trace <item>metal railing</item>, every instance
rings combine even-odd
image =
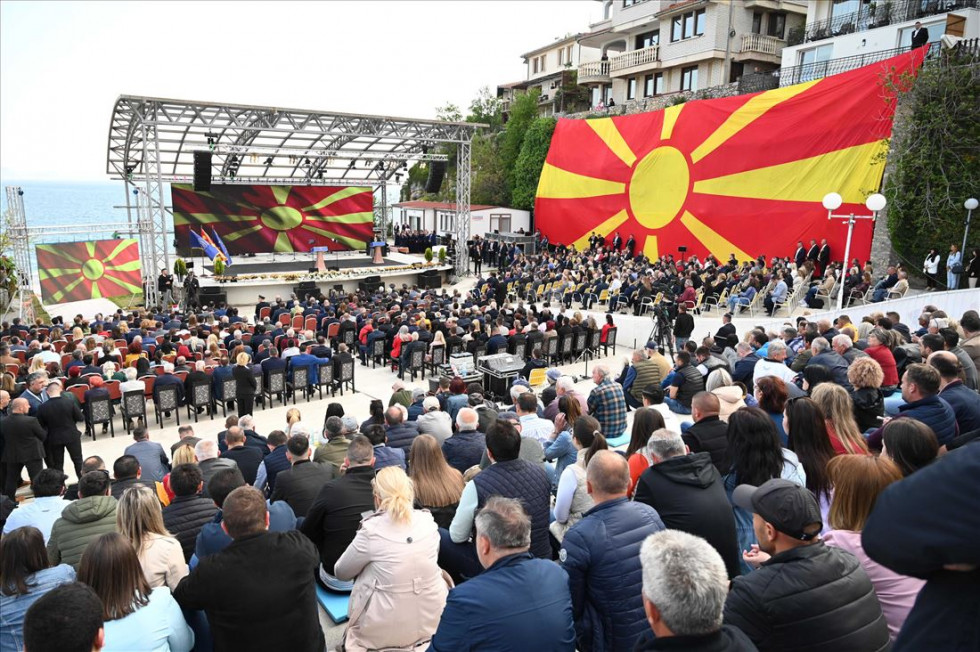
[[[777,56],[781,55],[783,49],[786,45],[786,41],[772,36],[768,36],[760,34],[743,34],[742,39],[740,53],[755,52]]]
[[[659,61],[659,45],[653,45],[645,48],[629,51],[610,59],[610,73],[621,71],[631,68]]]
[[[790,37],[790,46],[805,42],[816,41],[841,35],[858,32],[961,9],[980,7],[980,0],[893,0],[879,1],[868,4],[861,3],[858,11],[839,15],[826,19],[809,23],[805,26],[802,35],[796,33]]]
[[[603,61],[597,61],[580,64],[578,68],[578,83],[600,82],[609,81],[609,75],[610,63],[607,59]]]

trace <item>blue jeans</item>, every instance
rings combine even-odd
[[[691,408],[685,406],[669,396],[664,396],[664,404],[666,404],[673,413],[684,415],[691,415]]]
[[[476,553],[475,545],[471,542],[456,543],[452,541],[449,531],[443,528],[439,528],[440,540],[440,545],[438,557],[438,565],[449,573],[457,584],[462,580],[474,577],[482,572],[483,568]]]
[[[676,375],[676,371],[670,371],[661,383],[661,387],[666,390],[670,385]]]

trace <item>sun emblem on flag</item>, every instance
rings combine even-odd
[[[840,192],[845,203],[860,207],[868,195],[877,191],[882,177],[894,107],[875,72],[862,70],[751,95],[682,103],[657,112],[583,120],[560,119],[540,177],[535,204],[537,224],[552,240],[585,248],[593,231],[606,238],[618,230],[624,239],[633,234],[639,250],[652,260],[682,244],[697,255],[711,254],[723,261],[733,254],[740,260],[751,260],[761,253],[777,255],[808,233],[830,232],[820,199],[828,192]],[[870,229],[861,235],[870,243]]]
[[[179,242],[187,242],[182,231],[206,225],[219,233],[232,254],[273,251],[278,252],[308,251],[312,246],[326,246],[337,249],[362,248],[371,237],[373,225],[373,196],[370,188],[358,187],[214,185],[209,192],[195,193],[190,185],[174,184],[172,188],[174,222]]]
[[[137,239],[124,239],[36,245],[36,253],[43,301],[53,303],[128,295],[141,292],[141,261],[139,257]]]

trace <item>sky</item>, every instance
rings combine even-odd
[[[1,2],[0,11],[0,177],[5,180],[105,181],[107,133],[114,101],[121,94],[422,118],[435,118],[435,108],[451,101],[465,110],[480,88],[524,79],[525,69],[520,55],[569,34],[588,31],[588,24],[601,19],[601,4],[592,0],[472,0],[398,1],[350,0],[342,2]]]

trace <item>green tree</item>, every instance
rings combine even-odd
[[[502,138],[502,133],[478,134],[473,140],[471,161],[472,171],[471,198],[473,203],[478,204],[506,206],[510,203],[511,194],[507,170],[503,167],[499,144]]]
[[[508,120],[506,124],[500,148],[501,167],[512,175],[516,163],[521,151],[526,132],[533,121],[537,118],[539,90],[534,88],[531,92],[516,95],[511,103]],[[513,176],[510,176],[510,183],[513,188]]]
[[[469,114],[466,118],[467,122],[487,124],[491,132],[500,130],[502,126],[502,110],[501,101],[490,91],[489,87],[485,86],[479,89],[477,96],[471,101],[469,109]]]
[[[980,104],[980,64],[968,55],[955,50],[944,54],[941,59],[928,61],[912,87],[901,99],[889,156],[891,169],[884,191],[888,200],[887,221],[893,247],[909,264],[909,269],[918,270],[920,261],[932,246],[944,251],[949,245],[962,243],[965,213],[964,200],[977,194],[977,172],[980,168],[980,123],[977,119],[977,108]],[[980,229],[973,229],[967,250],[980,244]]]
[[[549,149],[551,140],[557,121],[553,118],[538,118],[532,122],[526,133],[519,156],[514,167],[513,174],[512,207],[529,211],[533,208],[537,187],[543,165]]]

